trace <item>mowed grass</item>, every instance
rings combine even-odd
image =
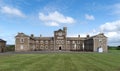
[[[0,55],[0,71],[120,71],[120,51],[119,51],[112,50],[107,53],[53,53],[37,54],[20,54],[4,55]]]

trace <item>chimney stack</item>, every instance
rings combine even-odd
[[[89,38],[91,36],[89,34],[85,37]]]
[[[41,33],[40,36],[41,37],[42,37]]]
[[[77,36],[80,38],[80,35]]]
[[[33,33],[32,35],[31,33],[31,37],[34,37]]]
[[[65,32],[66,35],[67,33],[67,27],[63,27],[63,29]]]

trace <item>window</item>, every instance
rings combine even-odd
[[[74,44],[74,48],[76,48],[76,44]]]
[[[70,41],[67,41],[67,44],[70,44]]]
[[[46,44],[45,48],[48,49],[48,46]]]
[[[56,40],[56,43],[59,44],[64,44],[64,40]]]
[[[40,48],[43,48],[43,45],[40,45]]]
[[[75,41],[72,41],[73,44],[75,44]]]
[[[38,39],[36,42],[37,43],[39,43]]]
[[[45,41],[45,44],[48,44],[48,41]]]
[[[43,44],[45,42],[41,40],[40,43]]]
[[[22,37],[20,40],[20,43],[24,43],[24,39]]]

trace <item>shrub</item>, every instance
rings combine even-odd
[[[118,45],[117,50],[120,50],[120,46],[119,47]]]
[[[108,50],[117,50],[117,47],[115,46],[108,46]]]
[[[7,44],[6,51],[14,51],[15,49],[15,45],[8,45]]]

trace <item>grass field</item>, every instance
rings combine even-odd
[[[37,54],[16,54],[4,55],[0,55],[0,71],[120,71],[120,51],[115,50],[111,50],[111,51],[108,52],[110,53],[53,53]]]

